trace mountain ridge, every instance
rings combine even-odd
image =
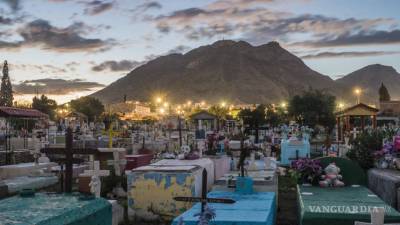
[[[355,99],[352,95],[352,89],[363,74],[368,77],[367,82],[363,83],[368,91],[364,97],[369,100],[377,99],[378,86],[375,91],[376,97],[372,95],[375,82],[369,79],[371,73],[380,73],[387,74],[392,79],[397,71],[391,71],[385,66],[377,64],[370,65],[345,76],[336,80],[311,69],[298,57],[281,47],[278,42],[271,42],[258,46],[254,46],[244,41],[223,40],[193,49],[184,54],[177,53],[159,57],[147,63],[136,68],[123,77],[101,90],[91,95],[106,103],[122,101],[124,95],[133,100],[149,101],[156,95],[165,95],[170,101],[181,102],[188,100],[199,101],[205,100],[211,103],[215,103],[225,100],[234,103],[267,103],[281,101],[310,88],[325,90],[341,99]],[[395,85],[388,90],[393,89],[394,96],[398,96]]]

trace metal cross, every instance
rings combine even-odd
[[[207,173],[206,169],[203,169],[202,176],[202,196],[200,197],[174,197],[174,200],[178,201],[189,202],[201,202],[201,212],[204,212],[205,207],[206,203],[213,203],[232,204],[236,202],[236,201],[232,199],[216,198],[207,198]]]

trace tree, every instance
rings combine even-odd
[[[244,124],[249,126],[250,128],[255,130],[255,142],[258,143],[259,139],[259,127],[267,122],[266,117],[266,107],[263,105],[258,105],[254,110],[248,109],[244,109],[239,112],[238,116],[242,119]]]
[[[10,107],[13,106],[13,94],[12,87],[8,72],[8,65],[7,61],[4,61],[3,71],[3,75],[1,83],[0,94],[0,106],[6,106]]]
[[[387,89],[383,83],[382,81],[380,88],[379,89],[379,101],[390,101],[391,99],[390,95]]]
[[[286,118],[286,114],[284,108],[280,107],[274,107],[273,105],[269,104],[266,107],[266,123],[273,127],[276,127],[285,122]]]
[[[44,113],[49,115],[50,119],[54,119],[55,117],[55,111],[57,107],[57,104],[55,100],[51,99],[44,95],[40,95],[42,96],[39,98],[35,96],[32,101],[32,108],[35,109],[36,109]]]
[[[324,126],[329,131],[328,133],[329,135],[335,125],[335,117],[334,112],[336,104],[335,103],[336,98],[331,95],[318,90],[311,90],[311,89],[303,93],[303,95],[297,95],[292,98],[289,105],[288,111],[289,115],[293,117],[298,123],[302,125],[306,125],[313,128],[317,125]]]
[[[226,119],[227,114],[228,116],[229,110],[227,107],[221,107],[217,105],[214,105],[210,107],[208,111],[210,112],[208,113],[214,114],[217,118],[217,131],[221,130],[220,129],[220,125],[222,120]]]
[[[88,96],[84,97],[82,97],[78,99],[74,100],[73,99],[70,103],[71,108],[76,111],[85,114],[88,118],[89,121],[93,121],[96,119],[94,118],[99,118],[105,110],[105,108],[101,101],[96,98]]]

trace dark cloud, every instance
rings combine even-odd
[[[190,49],[190,47],[183,45],[179,45],[174,48],[170,50],[163,54],[157,55],[153,54],[145,57],[145,60],[141,61],[129,60],[114,61],[114,60],[105,61],[99,64],[97,64],[91,63],[93,64],[92,71],[98,72],[105,71],[119,72],[120,71],[130,71],[138,67],[147,63],[147,62],[159,57],[162,56],[171,54],[182,53]]]
[[[7,4],[5,5],[9,6],[10,9],[15,12],[16,11],[20,10],[21,9],[20,0],[0,0],[0,4],[1,2]]]
[[[332,39],[327,38],[313,41],[308,41],[295,43],[292,45],[300,45],[310,47],[329,47],[338,46],[359,45],[382,44],[396,44],[400,43],[400,30],[394,30],[392,31],[372,31],[370,32],[364,31],[354,34],[344,34]]]
[[[378,56],[385,55],[400,54],[400,52],[398,51],[374,51],[356,52],[351,51],[349,52],[323,52],[315,54],[310,54],[302,56],[300,57],[303,59],[313,59],[326,58],[345,57],[361,57]]]
[[[15,21],[13,20],[12,19],[1,16],[0,17],[0,24],[7,25],[9,25],[13,23]]]
[[[42,94],[63,95],[71,93],[85,91],[89,91],[98,88],[104,87],[104,85],[94,82],[90,82],[79,79],[70,80],[58,79],[40,79],[36,80],[27,80],[13,86],[13,87],[17,94],[35,94],[37,93]]]
[[[114,1],[111,2],[107,1],[95,0],[85,3],[85,4],[87,8],[85,10],[85,14],[90,15],[97,15],[107,11],[113,8],[114,4]]]
[[[88,28],[82,23],[75,23],[68,27],[62,28],[53,27],[47,20],[34,20],[18,30],[19,35],[24,39],[22,41],[14,42],[0,42],[0,48],[19,48],[23,46],[39,46],[45,49],[64,52],[73,51],[84,51],[88,52],[93,51],[102,51],[108,49],[114,41],[112,40],[92,39],[83,37],[80,35],[86,33]]]
[[[174,48],[168,51],[165,55],[180,53],[183,53],[191,49],[189,46],[181,45],[179,45]]]
[[[132,61],[128,60],[123,60],[119,61],[109,60],[111,61],[106,61],[100,64],[96,65],[92,67],[92,70],[98,72],[102,71],[106,71],[106,70],[115,72],[120,71],[129,71],[145,63],[145,62]]]
[[[135,13],[142,13],[148,10],[155,9],[161,9],[162,7],[162,5],[158,2],[154,1],[150,1],[139,5],[133,9],[131,11]]]
[[[151,16],[146,15],[146,12],[150,10],[158,10],[162,8],[162,6],[159,2],[155,1],[148,1],[144,3],[136,6],[135,8],[129,10],[130,14],[131,12],[133,16],[133,20],[137,20],[140,18],[141,18],[146,21],[147,20],[146,18]]]

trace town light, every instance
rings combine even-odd
[[[287,103],[286,102],[282,102],[281,105],[282,108],[286,108],[287,107]]]
[[[360,102],[360,98],[362,91],[360,88],[355,88],[354,91],[355,96],[356,94],[357,100],[357,104],[361,103]]]
[[[157,97],[156,100],[157,103],[161,103],[162,102],[162,98],[161,97]]]
[[[168,102],[164,102],[163,106],[166,107],[168,107]]]
[[[345,106],[344,103],[340,102],[339,102],[337,106],[341,111],[344,107]]]
[[[226,107],[226,102],[221,102],[221,107]]]

